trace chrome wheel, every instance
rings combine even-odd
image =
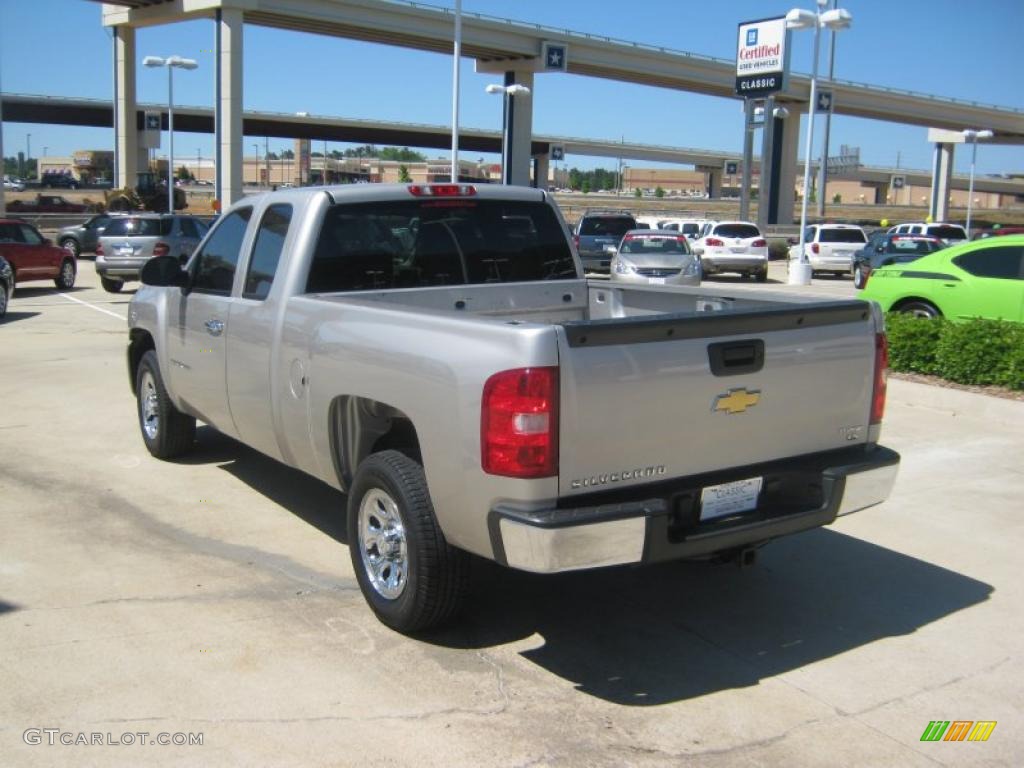
[[[385,599],[394,600],[401,596],[406,586],[408,566],[408,555],[405,529],[396,503],[388,493],[377,487],[366,491],[359,508],[359,550],[366,573],[375,591]]]
[[[157,439],[160,424],[159,411],[159,402],[155,380],[152,372],[147,370],[143,373],[140,390],[141,412],[141,426],[148,439],[152,441]]]
[[[74,264],[70,261],[65,261],[61,269],[61,276],[60,278],[63,288],[70,288],[74,285],[75,277],[75,269]]]

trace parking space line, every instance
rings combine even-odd
[[[111,316],[123,321],[126,321],[126,317],[106,309],[96,306],[92,304],[76,298],[66,293],[58,293],[57,295],[74,302]]]

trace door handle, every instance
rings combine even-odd
[[[208,333],[212,336],[220,336],[224,329],[224,325],[223,321],[214,319],[204,322]]]

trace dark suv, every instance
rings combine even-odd
[[[583,214],[574,231],[574,239],[584,270],[588,272],[609,272],[611,259],[615,254],[624,234],[628,231],[637,228],[637,221],[630,213],[623,211],[588,210]]]
[[[53,188],[76,189],[80,186],[79,182],[72,176],[68,174],[50,172],[46,172],[41,175],[40,182],[41,186],[45,188]]]

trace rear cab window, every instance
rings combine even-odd
[[[611,236],[621,238],[627,231],[638,228],[635,218],[624,216],[586,216],[582,219],[579,234],[583,236]]]
[[[866,238],[863,232],[858,229],[839,229],[821,228],[819,241],[823,243],[857,243],[862,244],[866,242]]]
[[[379,289],[566,279],[577,277],[575,262],[561,225],[550,206],[537,202],[461,198],[442,200],[385,201],[336,205],[327,211],[307,277],[306,293],[323,293]]]
[[[756,226],[747,224],[723,224],[715,227],[713,233],[718,236],[729,238],[736,238],[743,239],[760,237],[760,232]]]
[[[966,233],[960,226],[946,225],[937,225],[935,226],[928,226],[926,234],[935,237],[948,240],[967,240]]]
[[[272,286],[284,244],[292,214],[293,208],[291,204],[276,204],[270,206],[263,215],[255,239],[243,289],[243,298],[262,300],[266,299]]]
[[[145,237],[166,236],[170,234],[173,226],[173,219],[169,217],[154,218],[126,217],[118,217],[110,222],[103,232],[103,236],[127,237],[136,236]]]

